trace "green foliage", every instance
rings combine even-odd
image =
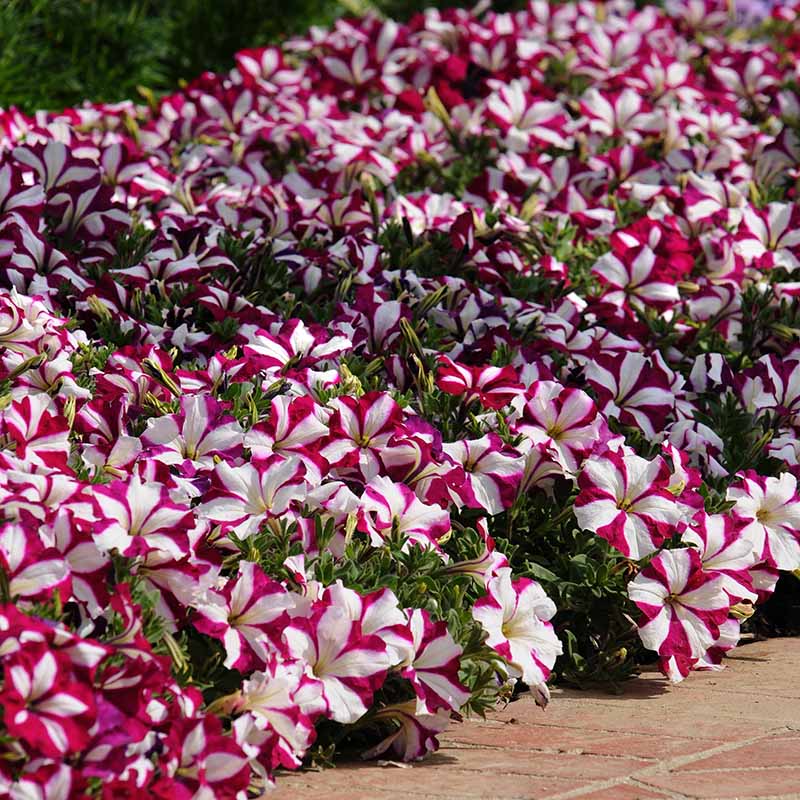
[[[562,91],[573,96],[578,96],[591,85],[591,79],[584,75],[576,74],[571,70],[571,63],[569,59],[561,59],[551,58],[546,61],[544,72],[544,83],[556,91]]]
[[[3,106],[16,105],[29,112],[41,107],[56,110],[79,103],[90,96],[95,101],[112,101],[135,95],[137,85],[166,88],[174,79],[166,64],[172,44],[170,26],[165,26],[163,14],[157,10],[164,4],[151,0],[107,0],[100,2],[81,0],[8,0],[0,5],[0,100]]]
[[[428,189],[441,193],[450,193],[457,197],[461,196],[472,181],[481,175],[492,161],[494,150],[492,140],[486,136],[469,135],[461,139],[453,137],[453,142],[459,152],[459,158],[446,165],[440,164],[435,158],[424,152],[418,153],[416,161],[402,170],[395,180],[393,187],[400,194]]]
[[[409,224],[405,219],[403,224],[393,221],[385,225],[378,237],[378,242],[384,251],[387,268],[393,270],[410,271],[421,277],[432,277],[459,274],[459,269],[464,259],[464,254],[456,250],[447,234],[435,231],[417,237],[412,232]]]
[[[227,233],[220,241],[221,246],[236,268],[236,276],[232,278],[227,268],[220,271],[220,276],[233,291],[244,296],[250,301],[288,319],[294,317],[313,320],[318,324],[324,324],[334,317],[336,305],[349,291],[351,282],[348,265],[343,265],[337,281],[322,281],[314,292],[305,295],[302,285],[293,280],[288,265],[274,255],[272,241],[256,249],[251,248],[252,235],[242,237]],[[212,332],[219,334],[227,333],[231,339],[236,328],[222,331],[211,325]],[[311,247],[314,243],[306,243]]]
[[[506,539],[498,538],[497,543],[502,552],[510,553],[517,574],[537,580],[556,604],[557,610],[553,623],[564,645],[564,654],[556,662],[553,678],[581,686],[601,681],[614,687],[637,671],[637,662],[643,652],[636,631],[637,610],[627,596],[627,585],[637,568],[596,534],[577,529],[572,511],[570,489],[565,483],[556,487],[554,499],[538,493],[522,498],[507,514]],[[566,510],[555,514],[553,508]]]

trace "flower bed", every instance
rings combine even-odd
[[[619,682],[650,657],[675,682],[696,669],[719,669],[755,605],[771,595],[780,572],[800,568],[800,380],[797,181],[799,156],[798,18],[793,8],[779,8],[747,37],[735,30],[724,4],[695,0],[636,10],[630,2],[532,5],[517,14],[430,12],[403,25],[368,17],[261,50],[240,52],[229,75],[208,74],[150,105],[94,105],[28,118],[14,109],[0,113],[0,443],[0,656],[2,683],[0,796],[243,798],[309,758],[325,763],[338,748],[402,759],[422,758],[457,713],[484,712],[524,682],[544,707],[548,680]]]

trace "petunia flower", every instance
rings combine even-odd
[[[662,667],[672,680],[679,681],[687,674],[689,669],[714,645],[720,635],[720,627],[728,617],[731,600],[724,588],[724,577],[718,573],[705,571],[698,553],[690,548],[661,551],[628,586],[628,595],[642,612],[643,617],[639,624],[639,636],[646,647],[657,652],[662,659]]]
[[[487,644],[499,653],[507,662],[511,677],[519,677],[532,687],[545,683],[558,655],[562,653],[562,646],[549,621],[555,613],[555,606],[537,582],[522,577],[512,582],[510,569],[501,569],[487,583],[487,594],[474,603],[472,615],[488,633]]]
[[[604,538],[625,556],[632,559],[640,559],[655,552],[683,517],[683,510],[668,489],[670,482],[670,469],[660,456],[650,461],[633,454],[625,455],[608,450],[603,456],[590,459],[585,463],[578,480],[579,493],[575,500],[574,510],[576,519],[582,528],[593,531]]]
[[[800,498],[797,492],[797,479],[790,473],[784,473],[778,477],[763,477],[751,470],[738,474],[739,480],[727,490],[727,499],[735,501],[732,512],[745,521],[741,534],[750,541],[759,557],[769,565],[784,570],[794,570],[800,568]]]

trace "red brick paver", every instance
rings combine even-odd
[[[551,706],[543,713],[527,696],[485,720],[467,720],[444,735],[440,752],[422,763],[403,767],[344,763],[333,769],[281,775],[270,800],[388,800],[392,798],[447,800],[676,800],[743,800],[800,798],[800,639],[778,639],[742,646],[728,661],[728,669],[718,673],[695,673],[684,683],[674,687],[656,673],[647,673],[625,685],[623,695],[616,696],[597,691],[554,690]]]

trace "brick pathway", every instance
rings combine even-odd
[[[526,696],[485,721],[469,720],[453,727],[442,739],[442,749],[426,761],[403,768],[365,764],[341,764],[335,769],[281,775],[270,800],[385,800],[402,797],[447,800],[545,800],[648,800],[800,798],[800,639],[778,639],[741,646],[728,661],[729,668],[719,673],[695,673],[681,685],[671,686],[658,674],[648,673],[626,684],[623,696],[615,696],[594,691],[554,690],[551,704],[544,713]]]

